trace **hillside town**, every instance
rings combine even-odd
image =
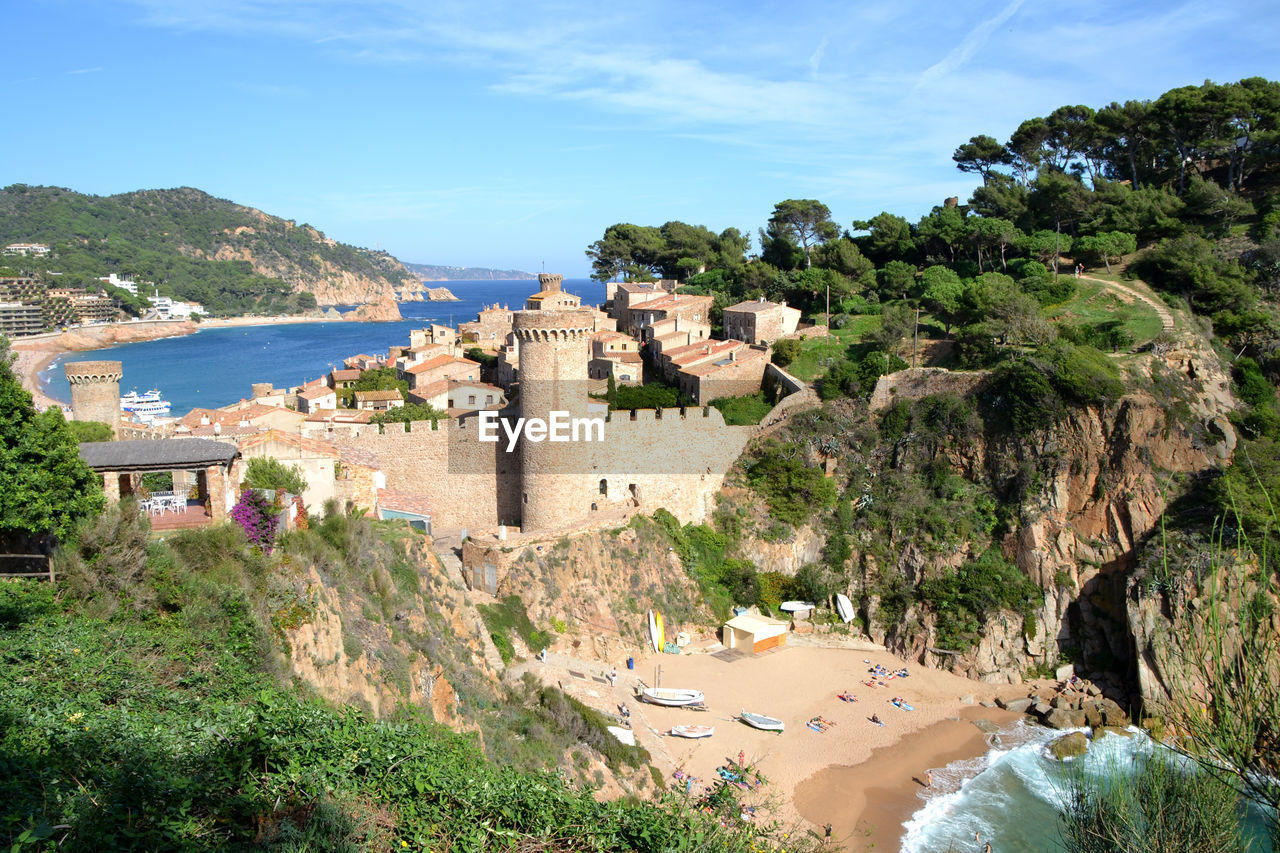
[[[536,532],[665,507],[688,520],[701,520],[726,471],[757,427],[728,426],[710,400],[754,394],[768,382],[784,396],[803,387],[769,362],[770,345],[800,334],[800,310],[759,299],[724,309],[725,340],[712,337],[711,296],[679,294],[674,281],[608,283],[604,305],[583,307],[580,297],[562,290],[562,276],[543,274],[522,307],[488,306],[455,329],[435,322],[410,332],[408,341],[381,354],[351,353],[330,373],[289,389],[251,382],[248,397],[219,408],[197,408],[171,418],[148,413],[118,397],[122,373],[118,362],[77,362],[64,366],[71,389],[71,418],[109,423],[117,442],[133,449],[103,448],[85,451],[112,498],[135,491],[144,472],[173,471],[174,493],[186,499],[151,505],[156,529],[199,526],[221,520],[235,502],[244,464],[264,456],[300,469],[307,485],[289,512],[319,512],[330,499],[382,518],[402,518],[437,532]],[[609,461],[590,464],[598,475],[567,491],[557,484],[553,505],[534,511],[547,489],[535,484],[538,448],[527,442],[518,460],[474,456],[465,433],[484,411],[512,419],[532,414],[530,401],[545,382],[563,386],[583,413],[611,420]],[[609,415],[608,389],[650,382],[677,388],[692,408]],[[687,471],[678,462],[656,471],[649,462],[666,452],[687,457]],[[564,367],[546,371],[543,350],[563,350]],[[390,420],[384,415],[407,406],[418,415]],[[572,461],[559,460],[564,473],[578,470]],[[361,378],[377,376],[376,389]]]
[[[108,323],[125,318],[119,293],[123,292],[132,297],[140,297],[150,306],[140,314],[143,320],[187,320],[208,314],[202,305],[161,296],[158,289],[148,283],[136,281],[113,272],[97,279],[97,287],[72,286],[66,287],[51,286],[49,281],[33,275],[0,276],[0,335],[14,339],[77,326]],[[50,255],[50,246],[38,243],[10,243],[0,250],[0,265],[9,266],[27,257],[39,258]],[[150,288],[153,295],[145,295]]]

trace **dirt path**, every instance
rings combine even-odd
[[[1086,275],[1080,275],[1081,279],[1101,284],[1128,297],[1142,301],[1152,308],[1160,318],[1162,326],[1162,331],[1171,332],[1175,330],[1175,323],[1172,313],[1166,304],[1158,298],[1129,286],[1108,280]]]

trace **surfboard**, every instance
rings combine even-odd
[[[853,619],[854,611],[850,599],[842,593],[837,593],[835,596],[836,609],[838,614],[844,623],[848,623]]]
[[[651,644],[656,652],[660,652],[661,648],[659,641],[659,633],[658,624],[655,618],[654,610],[648,611],[648,624]]]
[[[660,612],[656,614],[657,636],[657,651],[660,652],[665,648],[665,632],[663,618]]]

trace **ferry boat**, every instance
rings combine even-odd
[[[133,420],[143,423],[149,423],[158,417],[163,417],[169,415],[171,408],[171,403],[163,399],[157,388],[141,394],[134,390],[119,398],[122,412],[130,416]]]

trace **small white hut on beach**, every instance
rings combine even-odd
[[[739,650],[747,654],[755,654],[773,648],[785,645],[788,623],[760,615],[745,614],[736,616],[725,623],[723,630],[723,643],[727,648]]]

